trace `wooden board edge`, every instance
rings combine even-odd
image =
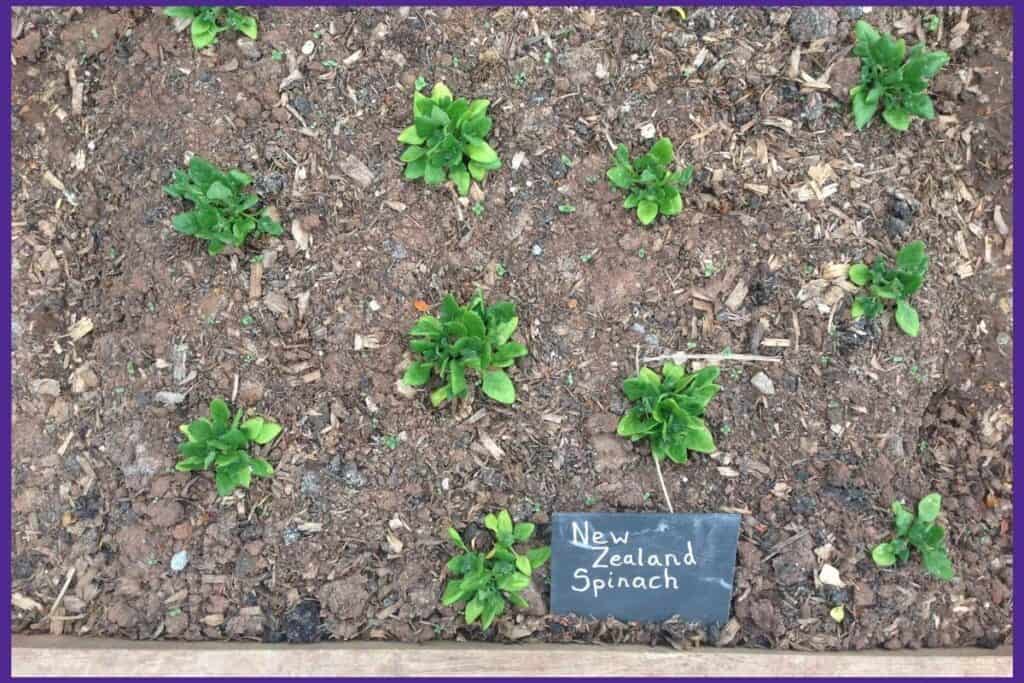
[[[1011,677],[1013,669],[1012,648],[897,651],[829,652],[801,652],[729,648],[682,651],[641,646],[553,645],[534,643],[521,645],[439,642],[420,645],[369,641],[327,642],[305,645],[225,642],[131,641],[114,639],[15,635],[12,644],[12,675],[17,676],[265,676],[468,676],[491,675],[544,676],[762,676],[769,672],[774,677],[801,676],[959,676]]]

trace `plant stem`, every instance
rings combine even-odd
[[[670,513],[674,513],[674,511],[662,473],[659,460],[658,458],[652,456],[655,463],[658,476],[662,489],[664,497]]]

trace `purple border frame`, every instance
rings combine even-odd
[[[250,6],[356,6],[379,7],[402,6],[585,6],[608,7],[666,5],[675,4],[668,2],[604,1],[560,2],[556,0],[515,0],[500,2],[489,2],[482,0],[455,0],[448,2],[425,2],[414,0],[378,0],[374,2],[305,2],[301,0],[251,1],[243,3]],[[3,394],[0,433],[12,463],[12,402],[13,382],[11,363],[13,329],[11,335],[3,334],[0,358],[0,372],[6,379],[8,390]],[[2,210],[9,234],[1,243],[3,282],[0,288],[0,307],[7,312],[10,321],[12,312],[11,229],[11,207],[12,176],[9,172],[6,189],[2,194]],[[10,36],[12,6],[163,6],[181,4],[164,0],[149,2],[104,2],[95,0],[26,2],[8,0],[4,19],[4,35]],[[815,2],[807,0],[791,0],[787,2],[726,0],[719,2],[698,1],[677,3],[686,7],[703,6],[755,6],[778,7],[809,6],[850,6],[873,5],[866,2]],[[12,508],[12,481],[10,468],[2,468],[2,479],[6,493],[6,504],[3,513],[7,521],[7,532],[3,538],[2,558],[4,573],[9,589],[11,584]],[[1014,53],[1021,42],[1021,30],[1024,25],[1024,10],[1017,11],[1012,2],[983,1],[966,3],[969,7],[1010,7],[1013,11]],[[1015,320],[1020,316],[1022,299],[1021,290],[1022,278],[1015,253],[1013,264],[1013,308]],[[1020,388],[1022,376],[1018,363],[1019,345],[1014,344],[1013,360],[1014,408],[1021,407]],[[1013,215],[1013,233],[1015,241],[1020,242],[1024,230],[1021,226],[1022,207],[1013,181],[1014,208]],[[951,6],[950,2],[924,0],[917,2],[882,2],[872,6],[907,6],[912,7]],[[11,138],[11,113],[3,121],[3,150],[6,158],[12,161]],[[10,610],[3,610],[2,642],[10,654],[12,638]],[[1,83],[10,104],[12,69],[9,58],[4,58]],[[1013,515],[1015,544],[1019,545],[1023,533],[1020,523],[1024,513],[1015,509]],[[1022,157],[1017,130],[1014,126],[1014,169]],[[1019,121],[1022,105],[1015,88],[1013,100],[1014,121]],[[1018,422],[1014,421],[1014,464],[1018,461],[1016,446],[1022,431]],[[1013,66],[1014,83],[1021,83],[1022,66],[1017,60]],[[1019,585],[1020,572],[1015,564],[1013,573],[1015,584]],[[514,666],[514,646],[509,645],[510,665]],[[5,673],[11,678],[11,659],[9,655]],[[1023,647],[1013,643],[1014,659]],[[1018,625],[1015,613],[1012,624]],[[441,677],[426,680],[446,680]],[[638,678],[617,680],[643,680]],[[923,677],[918,680],[933,680]]]

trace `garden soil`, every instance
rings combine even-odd
[[[635,642],[812,650],[984,646],[1012,643],[1012,18],[1008,10],[876,9],[865,17],[878,27],[950,52],[951,62],[932,83],[938,117],[899,134],[876,122],[857,132],[845,98],[859,71],[850,53],[856,9],[619,9],[258,9],[258,41],[228,33],[200,55],[157,9],[15,9],[12,111],[13,631],[147,639],[294,641],[327,639]],[[723,390],[707,412],[719,452],[664,469],[675,511],[742,514],[731,622],[716,628],[595,621],[548,615],[544,572],[527,592],[529,603],[484,632],[441,603],[450,524],[474,537],[485,513],[501,508],[537,523],[544,541],[553,511],[666,511],[650,453],[613,435],[626,404],[620,386],[640,361],[674,352],[766,355],[760,362],[721,361]],[[465,299],[478,289],[519,306],[520,339],[531,351],[512,372],[520,400],[507,408],[481,396],[440,411],[398,387],[411,324],[450,291]],[[403,181],[396,136],[409,122],[416,78],[492,102],[492,142],[505,164],[465,201],[447,188]],[[286,233],[216,257],[170,227],[171,216],[186,208],[160,189],[192,153],[251,174],[261,201],[279,214]],[[228,498],[219,498],[209,474],[174,473],[180,425],[202,414],[215,395],[281,422],[285,433],[266,453],[278,474]],[[851,324],[843,265],[894,252],[911,239],[925,240],[932,266],[914,302],[923,320],[920,338],[907,338],[887,313],[873,324]],[[641,151],[658,135],[672,137],[680,160],[696,169],[683,214],[643,229],[605,180],[613,142]],[[925,574],[917,557],[895,570],[874,567],[869,549],[890,534],[892,501],[915,502],[931,491],[941,492],[955,579],[947,584]],[[825,564],[837,569],[839,582],[818,580]]]

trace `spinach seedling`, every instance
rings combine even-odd
[[[174,6],[166,8],[164,12],[168,16],[189,21],[192,42],[196,50],[200,50],[217,42],[217,35],[222,32],[233,28],[254,41],[257,37],[258,31],[256,19],[241,12],[231,7],[213,6],[192,7],[188,6]]]
[[[872,550],[872,558],[877,566],[888,567],[909,561],[910,547],[916,548],[921,555],[924,567],[929,573],[943,580],[951,580],[953,576],[952,566],[946,550],[944,529],[934,523],[940,513],[941,505],[941,496],[936,492],[923,497],[919,502],[916,515],[897,500],[892,505],[895,538],[890,541],[881,543]]]
[[[669,171],[669,166],[674,162],[674,151],[672,143],[668,138],[662,138],[653,144],[648,153],[631,162],[627,146],[620,144],[614,153],[614,165],[606,174],[612,185],[628,193],[624,203],[626,209],[636,208],[638,218],[643,225],[650,225],[660,213],[667,216],[674,216],[681,212],[683,205],[681,193],[692,181],[693,169],[691,165],[682,170]]]
[[[856,320],[862,317],[873,319],[883,311],[885,300],[896,300],[895,319],[900,328],[911,337],[917,337],[921,328],[917,311],[909,302],[909,297],[921,288],[926,273],[929,259],[925,253],[925,244],[918,240],[905,245],[896,256],[896,269],[890,269],[884,257],[877,257],[870,268],[862,263],[853,264],[848,271],[848,278],[856,285],[867,288],[867,293],[857,295],[851,307],[851,317]]]
[[[637,376],[626,379],[623,385],[624,393],[634,404],[618,423],[617,433],[635,442],[644,439],[649,441],[653,457],[660,461],[667,457],[676,463],[686,463],[689,451],[712,453],[715,449],[713,438],[703,419],[706,406],[721,389],[715,382],[719,375],[718,366],[709,366],[695,373],[686,373],[682,367],[668,361],[663,367],[661,375],[645,367],[640,370]]]
[[[856,127],[861,130],[872,120],[881,106],[883,119],[892,128],[901,131],[908,130],[912,115],[929,120],[935,117],[933,102],[926,92],[928,82],[949,60],[949,55],[942,51],[928,52],[922,43],[917,43],[907,55],[904,39],[896,40],[889,34],[882,34],[862,19],[855,24],[856,43],[852,53],[861,58],[860,82],[850,90],[852,109]]]
[[[252,476],[271,477],[275,470],[265,459],[250,457],[249,450],[252,443],[263,445],[272,442],[282,431],[281,426],[261,417],[253,417],[242,422],[243,410],[239,409],[232,420],[227,403],[221,399],[214,399],[210,404],[208,418],[200,418],[179,428],[188,440],[178,446],[178,450],[184,457],[176,465],[175,470],[184,472],[206,470],[214,466],[217,491],[220,496],[230,495],[237,487],[249,488]]]
[[[241,247],[248,235],[254,231],[275,236],[282,235],[282,228],[279,223],[268,216],[265,209],[257,212],[255,208],[259,200],[256,195],[243,193],[242,189],[252,183],[252,177],[236,169],[225,173],[209,162],[197,156],[192,156],[187,171],[175,170],[173,182],[162,189],[170,196],[191,201],[194,206],[193,210],[175,215],[171,221],[176,231],[208,241],[208,253],[212,255],[218,254],[228,245]]]
[[[405,178],[412,180],[423,178],[428,185],[439,185],[447,178],[453,182],[462,196],[467,195],[472,180],[483,182],[489,172],[502,167],[497,153],[485,141],[492,127],[492,120],[487,114],[490,100],[476,99],[471,102],[462,98],[454,99],[450,90],[442,83],[435,83],[429,97],[414,91],[413,104],[414,124],[406,128],[398,137],[398,141],[408,145],[400,159],[406,163]]]
[[[447,571],[457,578],[449,579],[442,597],[442,604],[448,606],[463,601],[465,622],[470,625],[479,619],[482,629],[488,629],[496,617],[504,613],[508,602],[522,609],[529,606],[520,593],[529,586],[532,573],[546,562],[551,554],[550,547],[536,547],[520,555],[514,548],[514,544],[528,541],[534,533],[535,525],[527,522],[514,523],[507,511],[503,510],[497,514],[488,514],[484,521],[486,527],[493,532],[495,539],[492,548],[486,553],[478,552],[469,548],[455,529],[448,528],[449,539],[464,553],[452,557],[447,564]]]
[[[481,294],[477,293],[466,306],[460,306],[449,293],[440,306],[440,318],[428,315],[421,316],[410,331],[410,349],[424,359],[409,366],[402,380],[411,387],[425,386],[433,373],[440,377],[444,384],[430,394],[431,402],[436,408],[450,398],[465,396],[467,392],[467,370],[474,370],[482,379],[482,391],[498,403],[513,404],[516,397],[514,385],[503,368],[511,367],[517,358],[527,354],[527,348],[521,343],[509,341],[518,324],[515,307],[511,302],[501,302],[485,307]]]

